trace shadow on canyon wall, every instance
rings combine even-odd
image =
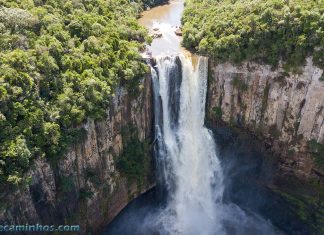
[[[294,213],[292,206],[274,190],[275,186],[274,178],[279,167],[279,163],[277,157],[267,150],[267,146],[253,136],[225,127],[214,129],[214,135],[218,148],[218,156],[222,163],[224,174],[225,185],[224,198],[224,202],[231,202],[236,204],[246,211],[250,211],[260,215],[266,220],[270,220],[272,224],[287,234],[312,234],[312,229]]]

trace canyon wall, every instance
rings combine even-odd
[[[63,224],[79,224],[83,233],[89,232],[94,233],[100,229],[114,218],[129,201],[153,186],[154,181],[152,164],[151,163],[140,186],[137,181],[125,176],[116,169],[116,163],[123,151],[125,142],[123,132],[133,127],[140,142],[151,142],[152,112],[151,78],[145,78],[138,93],[131,94],[122,88],[118,89],[105,119],[101,121],[88,120],[84,127],[86,133],[81,142],[70,147],[66,154],[57,160],[49,161],[44,158],[37,159],[30,171],[26,174],[26,178],[30,177],[31,185],[17,189],[3,189],[0,195],[0,224],[52,224],[56,225]]]
[[[314,174],[321,174],[320,170],[312,163],[314,162],[309,151],[309,141],[324,142],[324,82],[319,80],[324,72],[313,65],[311,59],[307,59],[307,63],[298,74],[285,73],[282,69],[272,70],[270,66],[256,64],[246,62],[239,66],[234,66],[228,63],[218,65],[211,63],[209,83],[209,89],[207,109],[208,118],[215,121],[219,120],[238,127],[244,128],[261,136],[272,145],[273,149],[285,156],[290,155],[289,159],[282,166],[302,177],[308,177]]]
[[[266,150],[272,152],[273,160],[275,164],[271,183],[260,182],[260,186],[269,189],[286,202],[279,204],[288,206],[277,209],[291,210],[291,214],[296,214],[307,226],[312,228],[314,232],[323,232],[324,224],[323,201],[324,193],[324,158],[323,154],[324,134],[324,88],[323,71],[313,65],[312,60],[308,58],[306,64],[296,73],[287,73],[282,68],[273,69],[269,66],[248,62],[237,65],[226,63],[220,64],[210,61],[208,94],[206,112],[206,123],[212,128],[223,126],[230,126],[237,130],[247,133],[263,142]],[[282,221],[277,221],[278,225],[288,226]]]

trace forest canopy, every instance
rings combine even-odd
[[[277,67],[279,60],[283,61],[286,69],[293,68],[303,64],[307,56],[312,55],[316,64],[323,68],[324,64],[324,0],[186,0],[186,6],[183,18],[184,30],[184,36],[183,43],[185,47],[198,51],[199,53],[209,55],[219,62],[230,61],[238,63],[246,59],[260,62],[264,62]]]
[[[88,118],[99,119],[103,117],[113,95],[115,87],[122,83],[128,85],[128,89],[136,89],[136,84],[148,71],[147,67],[140,58],[139,52],[143,47],[146,40],[146,30],[137,24],[136,17],[142,8],[143,2],[123,0],[93,0],[89,1],[75,0],[0,0],[0,180],[0,184],[10,183],[15,184],[22,182],[23,173],[29,168],[32,160],[37,157],[54,158],[63,154],[66,148],[84,134],[78,127]]]

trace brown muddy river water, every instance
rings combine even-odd
[[[175,32],[181,25],[181,18],[184,8],[184,0],[173,0],[168,4],[167,4],[153,8],[142,13],[142,15],[138,22],[149,29],[150,34],[158,34],[162,35],[162,36],[153,40],[152,44],[148,46],[148,50],[153,57],[157,56],[179,54],[185,54],[187,57],[192,55],[181,46],[182,37],[175,34]]]

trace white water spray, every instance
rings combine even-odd
[[[199,58],[197,68],[194,69],[190,59],[180,56],[174,56],[170,57],[163,57],[157,58],[158,80],[153,75],[153,79],[156,96],[155,101],[158,102],[157,94],[161,97],[162,109],[162,121],[156,121],[156,130],[162,130],[158,133],[160,151],[156,158],[163,158],[164,164],[159,170],[163,176],[165,185],[167,188],[169,199],[167,207],[161,215],[160,220],[167,232],[173,234],[214,234],[222,229],[220,227],[219,215],[217,215],[217,205],[221,202],[223,191],[221,166],[216,154],[214,141],[212,135],[209,130],[204,127],[205,107],[207,84],[207,59],[203,57]],[[163,134],[163,147],[161,140],[161,131]],[[180,79],[180,81],[174,81],[171,79]],[[173,76],[181,72],[180,76]],[[155,103],[157,108],[159,103]],[[161,159],[157,160],[161,163]]]
[[[224,187],[223,182],[223,174],[219,159],[216,155],[214,139],[210,131],[204,125],[205,108],[207,84],[207,58],[200,57],[196,66],[192,64],[191,60],[182,56],[166,56],[156,58],[156,67],[152,69],[152,77],[154,94],[155,136],[154,146],[157,170],[157,187],[155,191],[162,200],[158,200],[158,205],[149,203],[148,207],[132,205],[129,211],[122,215],[123,219],[110,229],[106,234],[113,235],[123,234],[128,235],[156,234],[163,235],[258,235],[276,235],[281,234],[267,221],[247,208],[243,210],[237,205],[223,198]]]

